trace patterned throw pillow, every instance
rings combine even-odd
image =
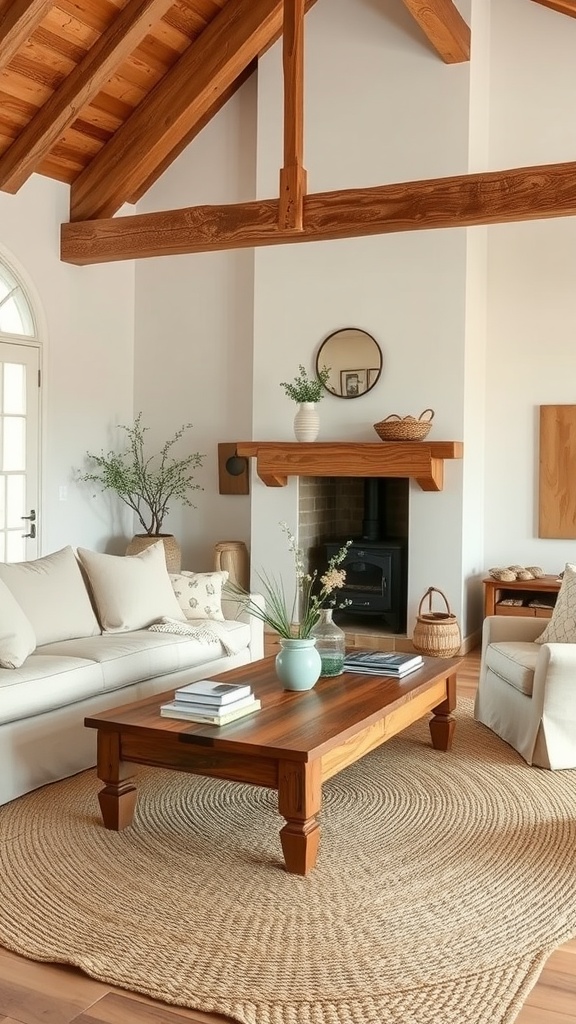
[[[182,571],[177,574],[169,574],[179,606],[188,620],[208,619],[224,621],[224,617],[221,605],[222,589],[229,576],[228,571],[218,571],[202,573],[197,573],[189,571]]]
[[[576,643],[576,564],[567,563],[555,606],[550,620],[543,632],[534,642],[541,644],[546,643]]]

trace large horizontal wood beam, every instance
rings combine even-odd
[[[459,12],[452,0],[402,0],[411,13],[431,43],[446,63],[457,63],[469,61],[470,57],[470,41],[471,35],[469,27]]]
[[[568,15],[572,17],[576,17],[576,0],[533,0],[543,6],[547,7],[554,11]]]
[[[173,4],[173,0],[131,0],[110,26],[90,49],[84,58],[70,73],[0,159],[0,190],[16,193],[49,153],[53,145],[76,119],[80,111],[91,101],[110,78],[118,65],[134,51],[151,29]]]
[[[43,19],[53,5],[53,0],[14,0],[0,15],[0,71],[6,67],[18,50],[27,40]]]
[[[79,265],[132,259],[308,241],[317,241],[413,230],[461,227],[576,215],[576,163],[571,162],[473,174],[365,188],[312,194],[304,197],[304,221],[301,233],[278,226],[279,200],[271,199],[232,205],[204,206],[79,223],[63,224],[61,228],[61,259]]]
[[[246,67],[282,28],[283,0],[230,0],[186,51],[74,182],[71,189],[71,220],[111,216],[133,195],[205,114],[219,95],[227,90]]]

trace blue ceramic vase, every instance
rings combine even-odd
[[[300,639],[280,638],[280,651],[276,657],[276,673],[285,690],[303,691],[312,689],[320,677],[322,662],[316,647],[316,638]]]

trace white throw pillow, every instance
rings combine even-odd
[[[217,571],[202,573],[197,573],[189,571],[183,571],[178,574],[169,574],[179,606],[188,620],[208,619],[224,621],[221,602],[223,585],[228,579],[229,575],[228,571]]]
[[[538,643],[576,643],[576,564],[566,563],[563,578],[552,615],[542,634],[534,641]]]
[[[0,667],[8,669],[19,668],[36,647],[36,638],[31,624],[7,586],[0,579]]]
[[[100,634],[100,628],[77,560],[72,547],[68,546],[46,556],[26,562],[12,563],[0,563],[0,578],[7,586],[31,624],[37,645]]]
[[[123,632],[146,628],[163,617],[167,617],[181,620],[185,619],[174,594],[167,569],[163,543],[159,541],[135,555],[118,556],[94,552],[83,548],[78,548],[78,555],[88,577],[102,628],[106,632]]]

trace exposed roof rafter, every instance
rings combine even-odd
[[[572,17],[576,17],[576,0],[533,0],[533,1],[554,11],[565,14]]]
[[[4,69],[21,46],[40,23],[52,6],[52,0],[14,0],[0,16],[0,71]]]
[[[534,3],[538,3],[542,5],[542,7],[548,7],[552,10],[557,10],[561,14],[567,14],[571,17],[576,17],[576,0],[533,0]]]
[[[71,191],[71,218],[75,220],[111,216],[133,195],[205,114],[219,94],[227,89],[282,27],[282,0],[230,0],[189,48],[74,182]]]
[[[422,30],[445,62],[450,64],[470,61],[470,47],[471,35],[469,27],[462,17],[452,0],[403,0],[405,5],[418,23]]]
[[[94,98],[113,73],[117,65],[135,49],[150,29],[172,5],[173,0],[129,0],[127,6],[119,13],[117,18],[91,48],[84,59],[77,65],[0,159],[0,188],[5,191],[15,193],[37,168],[55,143],[75,120],[80,110]]]
[[[126,200],[131,204],[137,203],[175,160],[234,94],[257,69],[257,61],[253,60],[235,80],[228,89],[216,97],[214,104],[208,108],[204,116],[197,121],[193,127],[166,156],[163,161],[154,168],[147,179],[141,182],[137,190]]]
[[[422,229],[457,227],[569,216],[576,216],[576,163],[561,163],[394,184],[362,189],[353,189],[308,195],[304,199],[304,225],[300,232],[278,227],[279,201],[274,199],[230,205],[206,206],[61,225],[61,259],[79,265],[160,256],[223,250],[306,241],[316,241]]]

